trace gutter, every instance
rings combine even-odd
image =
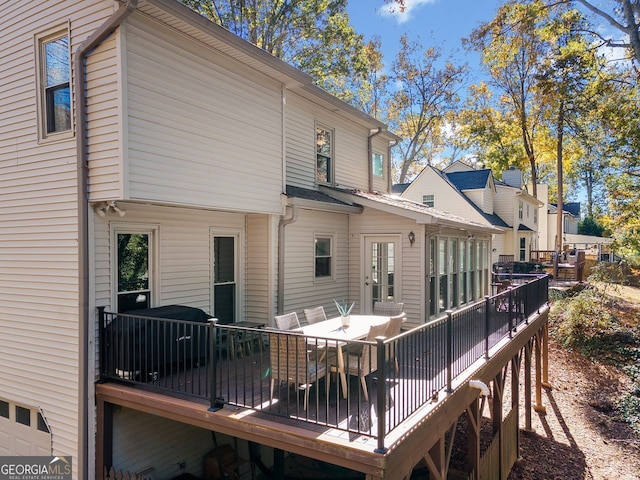
[[[78,220],[78,259],[79,281],[78,287],[79,331],[80,346],[79,353],[79,428],[78,478],[91,478],[88,471],[89,457],[89,425],[88,388],[89,332],[93,331],[89,324],[91,317],[89,313],[89,243],[88,184],[87,131],[85,83],[85,59],[102,41],[112,34],[137,7],[138,0],[129,0],[126,4],[121,6],[76,49],[73,60],[75,104],[76,136]]]
[[[285,227],[288,225],[296,222],[298,218],[298,206],[292,205],[291,216],[287,218],[283,215],[280,220],[278,227],[278,260],[277,269],[278,281],[277,294],[277,314],[279,315],[283,313],[284,298],[284,263],[285,259],[284,236]]]
[[[373,144],[373,138],[378,135],[383,131],[382,127],[378,127],[375,131],[370,131],[368,138],[368,182],[369,192],[373,192],[373,168],[372,161],[373,147],[372,142]]]

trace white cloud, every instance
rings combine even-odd
[[[385,4],[384,6],[379,9],[379,14],[383,16],[394,17],[399,25],[410,20],[414,12],[424,5],[436,3],[439,0],[404,0],[404,8],[402,8],[396,3]]]

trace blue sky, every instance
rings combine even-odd
[[[440,47],[445,57],[451,54],[457,63],[468,63],[472,71],[479,71],[479,57],[464,50],[461,45],[461,38],[467,36],[481,23],[491,20],[501,2],[497,0],[405,0],[406,10],[402,13],[389,13],[389,6],[382,0],[349,0],[347,8],[351,22],[357,32],[365,35],[365,40],[370,40],[375,34],[381,38],[385,65],[389,67],[395,56],[401,35],[407,33],[412,40],[419,40],[424,47],[435,45]]]

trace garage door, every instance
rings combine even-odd
[[[0,456],[48,456],[52,455],[51,442],[51,433],[44,417],[38,408],[18,404],[0,399]]]

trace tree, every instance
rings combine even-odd
[[[591,29],[590,33],[601,39],[602,45],[613,48],[625,49],[636,63],[640,63],[640,2],[637,0],[610,0],[609,4],[612,8],[608,11],[602,7],[602,2],[595,2],[592,0],[566,0],[570,3],[573,2],[581,5],[588,10],[599,17],[604,20],[616,30],[620,32],[627,40],[614,39],[610,36],[604,36],[598,29]]]
[[[318,85],[341,97],[343,91],[341,86],[344,79],[356,75],[365,76],[370,65],[362,35],[358,35],[350,24],[346,8],[347,0],[181,0],[185,5],[235,34],[268,52],[297,67],[312,76]]]
[[[464,43],[468,46],[481,52],[483,63],[491,78],[490,86],[501,93],[500,100],[518,126],[521,138],[521,143],[529,169],[534,197],[538,180],[537,164],[539,156],[536,145],[536,138],[542,128],[543,120],[543,109],[536,89],[541,63],[547,52],[548,45],[538,34],[539,24],[545,20],[545,10],[540,1],[522,2],[511,0],[499,7],[494,19],[479,26]]]
[[[403,139],[396,148],[396,152],[400,152],[400,158],[396,165],[398,181],[402,183],[410,176],[416,173],[425,163],[430,164],[436,155],[443,147],[441,140],[447,125],[447,115],[456,109],[459,99],[457,91],[463,80],[467,70],[465,66],[458,67],[447,61],[442,65],[441,51],[434,47],[423,50],[418,41],[411,42],[404,34],[401,38],[400,49],[392,66],[392,74],[391,79],[396,88],[389,100],[387,111],[387,121],[392,129],[398,133]]]

